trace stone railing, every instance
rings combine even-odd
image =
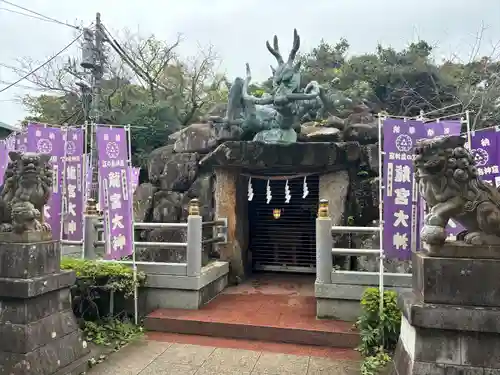
[[[411,274],[391,273],[384,273],[384,254],[381,242],[378,249],[333,248],[333,240],[332,233],[378,233],[382,240],[382,226],[374,227],[332,226],[332,221],[328,211],[328,200],[321,200],[319,205],[318,216],[316,220],[316,273],[315,294],[317,301],[317,317],[322,318],[332,318],[350,321],[355,321],[361,312],[359,303],[364,290],[369,287],[378,287],[381,292],[385,289],[390,289],[398,291],[411,290]],[[378,255],[379,261],[379,272],[373,272],[338,270],[333,267],[333,255],[359,256],[372,255]]]
[[[146,273],[146,284],[142,294],[145,299],[141,304],[145,306],[141,310],[151,311],[157,308],[177,308],[196,309],[224,289],[227,284],[229,266],[227,262],[219,261],[212,261],[203,267],[202,260],[203,246],[209,244],[223,244],[227,242],[227,220],[223,218],[211,221],[203,222],[200,214],[198,198],[190,201],[187,223],[134,223],[134,230],[163,229],[183,229],[187,231],[186,242],[146,242],[134,241],[134,252],[132,260],[111,260],[97,259],[96,249],[107,246],[106,240],[101,239],[104,226],[102,216],[93,207],[85,213],[84,236],[84,241],[62,241],[62,245],[83,247],[83,258],[88,259],[93,259],[104,262],[115,262],[136,267],[140,271]],[[158,249],[173,248],[186,249],[186,261],[177,263],[167,262],[135,261],[135,248]],[[214,236],[208,239],[202,239],[203,228],[213,228]]]

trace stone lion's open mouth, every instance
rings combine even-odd
[[[427,173],[431,175],[433,174],[437,174],[441,172],[442,172],[444,166],[442,161],[440,160],[431,160],[424,163],[424,168]]]
[[[425,162],[424,166],[427,168],[432,168],[441,164],[441,160],[437,160],[437,159],[435,160],[430,160]]]

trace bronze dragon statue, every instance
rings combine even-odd
[[[424,220],[424,225],[421,232],[421,240],[430,245],[440,245],[444,243],[447,236],[445,228],[451,218],[461,224],[466,230],[459,235],[457,239],[472,245],[500,245],[500,192],[492,185],[479,179],[473,155],[464,147],[465,139],[460,136],[446,136],[438,138],[418,141],[414,150],[414,164],[416,168],[416,178],[421,196],[427,203],[430,209]]]
[[[14,151],[9,153],[10,160],[5,173],[5,181],[0,191],[0,232],[12,232],[19,235],[28,232],[42,232],[48,236],[51,231],[50,226],[43,222],[43,210],[51,195],[53,182],[53,174],[52,167],[50,163],[50,155],[33,153],[23,153]]]
[[[274,35],[273,46],[266,42],[267,49],[277,59],[278,67],[271,66],[273,91],[258,98],[249,93],[249,87],[251,80],[251,72],[248,63],[246,67],[246,79],[236,78],[230,89],[226,117],[222,119],[218,117],[210,119],[215,122],[222,122],[230,126],[236,125],[242,128],[243,133],[248,132],[255,134],[254,141],[270,143],[292,143],[297,141],[297,132],[300,132],[300,122],[312,107],[316,108],[318,102],[324,103],[329,100],[325,91],[315,80],[308,83],[302,92],[301,87],[301,75],[300,71],[301,61],[296,62],[295,59],[300,46],[300,37],[295,29],[292,49],[286,61],[282,56],[279,49],[278,38]]]

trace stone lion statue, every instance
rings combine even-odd
[[[17,234],[21,234],[27,232],[45,232],[50,233],[51,229],[47,223],[43,223],[43,208],[47,203],[51,195],[53,180],[52,167],[50,163],[50,155],[33,153],[23,153],[14,151],[9,153],[11,161],[8,165],[5,174],[5,181],[0,191],[0,232],[13,232]]]
[[[447,236],[445,228],[451,218],[462,225],[467,230],[459,234],[457,239],[472,245],[500,245],[500,193],[494,186],[479,179],[473,155],[464,147],[465,139],[460,136],[446,136],[433,139],[418,141],[414,150],[414,164],[416,168],[416,178],[421,196],[428,204],[430,209],[424,220],[421,237],[424,242],[430,245],[439,245],[444,243]]]

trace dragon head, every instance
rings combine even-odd
[[[273,41],[273,46],[271,46],[269,42],[266,42],[267,49],[276,59],[278,63],[278,68],[271,67],[273,74],[273,95],[276,101],[284,101],[287,95],[293,93],[298,92],[300,88],[300,61],[297,63],[294,62],[296,55],[300,46],[300,38],[295,28],[294,33],[294,37],[293,46],[287,61],[285,62],[279,50],[278,39],[275,35]]]

